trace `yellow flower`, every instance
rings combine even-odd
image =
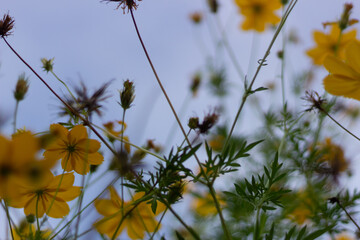
[[[327,56],[336,56],[340,58],[340,59],[344,59],[345,55],[345,48],[351,41],[356,39],[356,33],[357,35],[356,28],[346,33],[341,33],[339,26],[336,24],[332,26],[331,31],[327,34],[320,31],[315,31],[313,35],[314,35],[314,39],[317,46],[311,49],[306,52],[308,56],[310,56],[313,60],[314,64],[318,65],[322,65],[324,61]]]
[[[66,202],[73,200],[81,194],[81,187],[73,187],[74,179],[75,179],[73,173],[67,173],[63,175],[54,176],[50,171],[46,175],[44,174],[42,181],[31,182],[18,180],[16,184],[18,191],[17,196],[9,201],[9,205],[16,208],[24,208],[25,215],[29,215],[31,214],[40,217],[42,217],[46,212],[49,217],[57,218],[61,218],[65,216],[69,213],[70,209]]]
[[[325,90],[331,94],[338,96],[342,96],[355,99],[360,101],[360,43],[356,41],[351,41],[348,45],[345,50],[345,63],[340,59],[333,56],[329,56],[325,59],[324,64],[325,68],[331,73],[323,80]]]
[[[46,147],[46,151],[44,153],[44,158],[58,159],[62,159],[61,163],[62,167],[65,171],[70,171],[74,170],[79,174],[83,175],[88,173],[90,169],[90,165],[97,165],[101,164],[103,160],[103,156],[97,152],[100,147],[100,143],[96,140],[92,139],[88,139],[88,135],[86,129],[83,125],[78,125],[74,127],[70,132],[63,126],[59,124],[52,124],[50,127],[51,132],[56,133],[57,139]]]
[[[26,166],[35,162],[35,158],[37,153],[40,149],[40,144],[37,138],[35,138],[32,134],[28,132],[15,134],[11,141],[0,135],[0,198],[8,197],[8,195],[13,188],[11,186],[11,178],[17,178],[26,173],[28,169]]]
[[[235,0],[235,3],[240,7],[240,13],[246,18],[240,27],[244,30],[249,30],[253,29],[259,32],[264,31],[266,24],[276,24],[280,21],[280,17],[275,14],[274,11],[281,8],[281,4],[280,0]]]
[[[110,187],[110,193],[111,199],[100,199],[95,202],[95,206],[97,210],[104,218],[94,224],[98,232],[102,234],[106,234],[110,239],[113,236],[119,224],[122,219],[122,213],[127,214],[133,207],[134,202],[142,197],[143,197],[144,193],[136,193],[133,198],[133,201],[128,202],[124,202],[124,208],[122,212],[122,201],[113,187]],[[141,202],[130,214],[126,216],[116,234],[117,238],[126,227],[128,236],[132,239],[144,239],[144,232],[154,232],[158,223],[155,217],[156,215],[165,210],[165,205],[158,203],[156,214],[152,212],[150,205],[145,202]]]
[[[313,214],[313,210],[314,204],[313,199],[309,196],[311,196],[311,192],[301,190],[293,196],[296,198],[290,201],[293,207],[291,211],[288,215],[288,218],[300,225],[304,224],[304,223],[309,221],[310,218]]]
[[[210,193],[208,193],[204,196],[195,196],[197,197],[194,202],[193,201],[192,207],[198,215],[205,217],[210,215],[214,215],[218,213],[213,199]],[[217,201],[218,199],[221,208],[225,207],[226,202],[222,199],[217,196]]]
[[[335,239],[336,240],[355,240],[355,238],[350,236],[349,235],[345,233],[340,233],[342,234],[338,234]]]

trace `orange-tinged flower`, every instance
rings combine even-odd
[[[244,30],[255,30],[259,32],[264,32],[266,24],[276,24],[280,21],[280,17],[273,13],[282,6],[280,0],[235,0],[235,3],[240,7],[240,13],[246,18],[240,27]]]
[[[340,59],[344,59],[345,55],[345,48],[351,41],[356,39],[356,33],[357,35],[356,28],[346,33],[342,32],[337,24],[331,26],[330,33],[324,33],[320,31],[314,31],[314,38],[316,45],[315,47],[311,49],[306,52],[308,56],[310,56],[313,60],[314,64],[318,65],[322,65],[324,61],[327,56],[336,56],[340,58]]]
[[[197,197],[193,203],[192,207],[195,211],[195,212],[201,216],[205,217],[210,215],[214,215],[218,213],[213,199],[210,193],[208,193],[204,196],[195,196]],[[225,207],[226,202],[221,198],[220,199],[218,195],[217,197],[217,201],[218,199],[221,208]]]
[[[88,139],[88,135],[86,129],[83,125],[79,125],[75,126],[72,130],[68,131],[65,127],[59,124],[52,124],[50,127],[51,132],[56,133],[58,137],[57,139],[46,147],[46,151],[44,153],[44,158],[58,159],[62,159],[61,163],[62,167],[65,171],[70,171],[74,170],[79,174],[83,175],[88,173],[90,169],[90,165],[98,165],[102,163],[103,157],[98,151],[100,147],[100,143],[96,140],[92,139]]]
[[[15,183],[18,190],[15,198],[13,198],[9,201],[9,205],[16,208],[24,208],[25,215],[30,215],[30,214],[41,217],[46,213],[50,217],[57,218],[61,218],[65,216],[69,213],[70,209],[67,202],[72,200],[79,196],[81,192],[81,187],[77,187],[73,186],[75,177],[74,177],[73,173],[67,173],[63,175],[54,176],[50,171],[45,176],[44,174],[42,181],[38,181],[34,182],[30,181],[22,181],[20,180]]]
[[[111,199],[100,199],[95,202],[95,206],[97,210],[104,218],[94,224],[94,225],[99,233],[107,235],[111,239],[119,225],[119,224],[122,219],[122,214],[127,214],[133,207],[134,202],[142,197],[143,197],[144,193],[136,193],[133,198],[133,201],[128,202],[124,202],[124,207],[122,210],[122,201],[113,187],[110,187],[110,195]],[[165,205],[158,203],[156,214],[152,212],[150,205],[145,202],[142,202],[136,206],[136,207],[131,213],[126,216],[116,234],[117,238],[126,227],[128,236],[132,239],[143,239],[146,232],[154,232],[158,223],[154,216],[165,210]]]
[[[355,99],[360,101],[360,43],[356,41],[351,41],[353,42],[349,43],[345,50],[345,62],[340,59],[333,56],[329,56],[325,59],[324,64],[325,68],[331,73],[323,80],[325,90],[331,94],[338,96],[342,96]]]

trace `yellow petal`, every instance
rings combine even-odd
[[[328,75],[324,80],[324,86],[326,91],[334,95],[339,96],[344,96],[349,98],[353,98],[359,100],[360,100],[360,79],[359,81],[353,80],[355,79],[348,78],[338,75]]]
[[[51,124],[50,127],[50,132],[53,134],[58,138],[66,141],[67,140],[68,130],[63,126],[59,124]]]
[[[46,198],[43,198],[44,206],[46,208],[47,214],[50,217],[57,218],[61,218],[67,215],[70,211],[70,209],[68,205],[65,201],[58,200],[58,198],[56,198],[53,202],[53,196],[49,195],[47,195]]]
[[[353,41],[348,44],[346,49],[345,51],[346,59],[346,63],[349,64],[360,76],[360,43]]]
[[[359,78],[360,74],[355,71],[350,66],[333,56],[327,56],[324,61],[324,65],[327,70],[332,74],[342,75],[343,76],[347,78],[355,79]]]
[[[4,137],[0,135],[0,164],[4,162],[6,162],[10,161],[9,156],[10,145],[10,141]]]
[[[102,163],[104,159],[104,158],[100,153],[96,152],[97,153],[89,154],[88,160],[90,164],[94,165],[98,165]]]
[[[34,137],[33,135],[28,132],[23,132],[25,133],[16,134],[13,138],[12,145],[13,143],[13,157],[14,165],[15,163],[18,167],[22,167],[22,164],[33,160],[34,159],[37,152],[40,148],[39,140]]]
[[[66,174],[56,176],[48,183],[47,188],[48,189],[51,191],[56,191],[56,189],[66,189],[72,186],[75,178],[73,173],[64,173]],[[59,186],[60,180],[61,182],[60,188]]]
[[[99,141],[92,139],[81,139],[76,145],[76,151],[78,150],[82,151],[86,153],[93,153],[98,151],[100,147],[101,146]]]
[[[96,203],[94,203],[96,210],[102,215],[106,216],[110,216],[119,212],[120,213],[120,208],[119,208],[115,205],[114,205],[112,201],[108,199],[100,199],[94,202]]]
[[[88,137],[86,128],[82,125],[77,125],[69,132],[68,136],[68,140],[70,144],[74,144],[78,143],[81,139],[87,139]]]
[[[57,197],[62,199],[63,200],[67,202],[68,201],[74,200],[76,198],[81,194],[81,191],[82,187],[78,187],[72,186],[64,191],[62,190],[58,192]]]
[[[105,218],[94,224],[98,232],[102,234],[105,234],[111,239],[113,235],[121,220],[121,216],[117,217],[109,218]],[[115,237],[118,237],[124,229],[127,223],[127,222],[125,219],[117,232],[117,233]]]

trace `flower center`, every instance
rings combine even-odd
[[[9,166],[5,165],[1,166],[0,167],[0,176],[1,178],[5,178],[9,176],[11,174],[12,170]]]
[[[40,189],[35,192],[38,197],[39,195],[39,197],[43,195],[44,194],[44,190],[42,189]]]
[[[255,14],[258,14],[262,12],[263,6],[260,4],[254,4],[253,6],[253,10]]]
[[[66,149],[69,153],[71,153],[75,152],[76,149],[76,145],[68,145]]]

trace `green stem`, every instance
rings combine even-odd
[[[11,223],[10,216],[7,203],[5,199],[4,201],[5,209],[6,213],[9,226],[12,239],[13,240],[14,240],[14,236],[12,227]]]
[[[219,214],[220,219],[225,235],[227,239],[232,239],[232,237],[228,229],[224,218],[222,212],[220,204],[218,200],[217,201],[216,193],[212,185],[209,186],[210,192],[210,193],[214,201],[216,209]]]
[[[341,124],[336,120],[327,112],[324,110],[323,112],[334,122],[345,131],[359,141],[360,141],[360,138],[355,135],[350,131],[347,129]]]
[[[19,102],[17,99],[16,104],[14,114],[13,131],[13,133],[16,133],[16,127],[17,117]]]
[[[77,100],[73,94],[68,87],[66,83],[61,80],[54,72],[55,71],[51,70],[50,71],[57,80],[64,85],[67,90],[75,102],[77,102]]]
[[[149,240],[152,240],[157,232],[165,215],[168,209],[166,208],[161,216],[161,217],[154,231]]]
[[[37,195],[36,206],[36,216],[37,226],[37,230],[40,231],[40,227],[38,213],[38,207],[39,199],[39,195]]]

